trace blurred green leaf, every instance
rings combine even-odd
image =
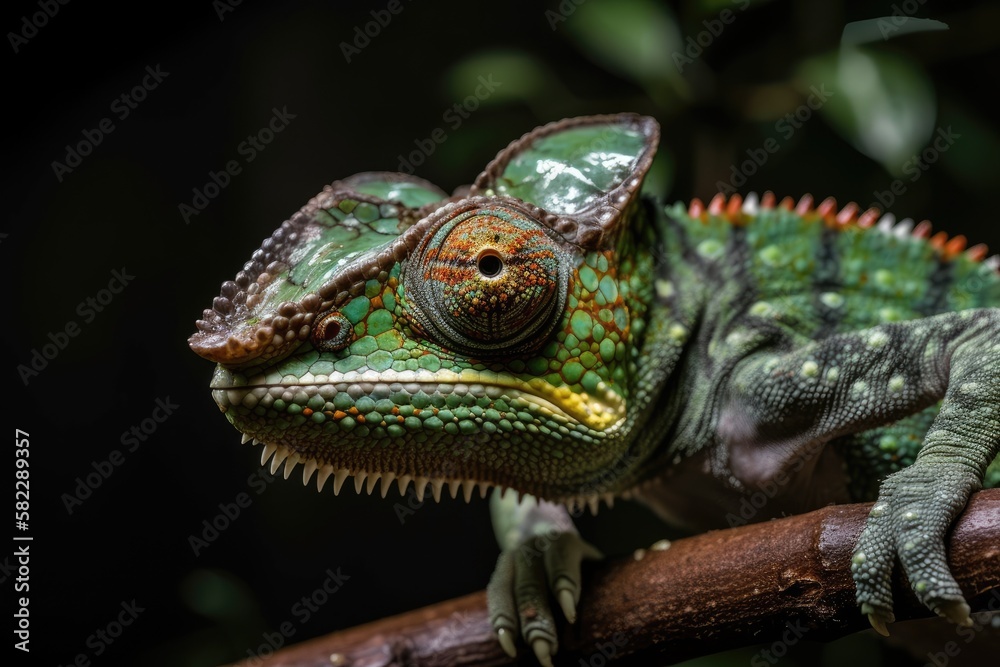
[[[886,170],[895,175],[900,175],[903,163],[925,144],[934,130],[936,107],[934,92],[928,76],[916,63],[904,58],[870,49],[844,46],[836,52],[805,61],[801,68],[803,89],[821,83],[834,92],[820,110],[835,129],[859,151],[882,164]]]
[[[930,31],[947,30],[949,25],[936,20],[903,16],[889,16],[852,22],[845,25],[841,39],[842,45],[855,46],[867,43],[882,41],[907,34]]]
[[[687,97],[687,84],[674,64],[672,54],[683,50],[683,40],[675,18],[665,7],[647,0],[625,0],[615,3],[587,2],[577,7],[564,23],[555,24],[553,29],[565,29],[583,54],[615,72],[639,83],[660,107],[670,107],[678,96]]]
[[[454,66],[445,76],[449,93],[457,102],[474,95],[483,105],[514,100],[527,100],[540,96],[551,83],[552,76],[543,64],[530,55],[515,51],[489,51],[465,58]]]

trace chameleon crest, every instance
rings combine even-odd
[[[563,120],[533,130],[501,151],[470,186],[450,196],[426,181],[396,173],[363,173],[331,184],[268,238],[198,321],[190,346],[218,366],[210,387],[225,417],[287,477],[302,462],[304,483],[332,484],[335,494],[352,475],[356,491],[409,487],[438,499],[446,483],[452,497],[498,488],[491,501],[501,555],[488,590],[491,621],[503,648],[513,656],[518,635],[545,665],[558,647],[553,598],[571,623],[580,597],[580,561],[596,552],[578,536],[567,509],[625,497],[644,502],[664,518],[697,530],[735,525],[749,496],[766,486],[774,491],[753,521],[845,502],[878,498],[852,560],[859,607],[881,632],[892,619],[891,579],[898,560],[921,601],[941,616],[969,624],[969,608],[948,568],[943,538],[973,492],[1000,479],[1000,261],[979,245],[857,206],[751,195],[664,207],[640,190],[660,137],[656,121],[630,113]],[[524,556],[524,546],[541,534],[553,543],[544,561]]]

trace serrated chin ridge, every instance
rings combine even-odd
[[[447,486],[450,497],[455,500],[460,494],[467,504],[477,492],[481,499],[485,499],[490,488],[498,485],[489,482],[469,479],[439,479],[410,475],[398,475],[392,472],[381,472],[342,468],[320,463],[314,459],[304,457],[283,446],[264,443],[245,434],[241,437],[243,445],[249,442],[254,446],[263,444],[261,455],[261,466],[269,466],[269,471],[273,475],[283,468],[283,478],[288,480],[298,463],[303,465],[302,482],[307,486],[315,474],[317,491],[322,491],[332,479],[333,495],[338,495],[349,477],[353,477],[355,492],[359,494],[364,490],[369,496],[378,485],[381,497],[385,499],[394,481],[401,496],[405,496],[412,481],[417,501],[423,501],[429,488],[434,502],[440,502],[443,489]],[[610,508],[614,503],[614,493],[580,495],[559,500],[572,514],[587,508],[596,516],[601,500]],[[514,488],[502,487],[502,494],[518,493]]]

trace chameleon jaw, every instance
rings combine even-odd
[[[359,496],[364,489],[369,496],[379,486],[381,498],[385,499],[394,481],[401,496],[405,496],[411,481],[416,499],[421,502],[425,499],[428,487],[435,502],[440,502],[445,484],[452,499],[457,498],[460,491],[465,502],[469,503],[477,491],[480,499],[485,499],[490,488],[495,486],[501,489],[501,494],[518,493],[514,488],[471,479],[449,479],[397,474],[393,472],[375,472],[336,467],[329,464],[323,464],[312,458],[304,458],[286,447],[272,444],[264,444],[261,454],[261,465],[266,466],[270,460],[269,471],[275,475],[284,464],[283,478],[288,480],[298,463],[303,463],[302,484],[307,487],[315,474],[317,491],[322,491],[331,479],[333,494],[338,496],[348,477],[354,477],[354,490]],[[610,508],[614,505],[615,494],[610,491],[599,494],[585,494],[556,500],[573,513],[580,512],[585,506],[595,516],[602,501]],[[243,445],[250,442],[255,446],[263,443],[245,434],[241,437]]]
[[[274,407],[277,401],[313,406],[316,411],[303,409],[299,414],[310,417],[322,410],[320,422],[348,417],[361,421],[365,415],[334,409],[337,395],[383,399],[401,391],[412,397],[421,394],[453,394],[486,397],[510,404],[509,420],[520,419],[526,409],[564,436],[584,432],[592,443],[611,435],[625,420],[625,401],[607,387],[598,387],[603,400],[578,396],[541,380],[519,380],[488,371],[412,371],[354,372],[281,378],[278,373],[247,377],[218,366],[211,385],[214,399],[243,435],[243,442],[263,443],[262,466],[269,461],[272,474],[283,465],[286,479],[298,463],[304,463],[303,484],[308,484],[314,474],[320,491],[332,478],[335,495],[352,475],[356,492],[366,487],[369,494],[380,484],[383,498],[395,480],[402,495],[412,480],[419,499],[429,487],[436,501],[446,484],[452,497],[461,493],[468,502],[476,491],[484,498],[490,486],[537,494],[540,488],[521,488],[509,479],[493,478],[489,469],[443,472],[440,465],[428,465],[429,475],[413,468],[412,455],[393,455],[372,460],[372,450],[358,451],[346,447],[322,446],[319,439],[289,437],[279,432],[255,428],[255,420],[248,413]],[[610,505],[614,494],[606,493],[561,494],[551,499],[572,508],[596,510],[600,498]],[[483,443],[491,437],[483,430],[468,436]],[[443,413],[445,409],[425,408],[426,415]],[[399,466],[403,461],[408,461],[406,470]],[[342,440],[352,438],[346,431]],[[383,420],[383,433],[389,430]],[[402,416],[392,416],[402,422]]]
[[[433,371],[373,371],[337,373],[329,375],[315,375],[308,372],[297,378],[275,373],[244,378],[218,365],[210,387],[220,407],[252,403],[251,409],[271,396],[273,400],[291,393],[304,392],[309,399],[318,395],[328,400],[340,392],[350,392],[359,387],[362,394],[372,395],[380,389],[387,394],[398,387],[412,395],[422,391],[436,391],[447,394],[462,393],[498,398],[505,394],[513,394],[560,422],[582,425],[592,432],[608,435],[626,420],[625,400],[603,383],[599,383],[592,393],[577,393],[566,387],[556,387],[537,377],[526,381],[487,370],[466,369],[458,373],[446,370]]]

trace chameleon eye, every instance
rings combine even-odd
[[[322,351],[332,352],[341,350],[351,343],[353,336],[353,327],[349,320],[338,312],[334,311],[319,317],[313,327],[311,335],[311,339],[314,346]]]
[[[505,206],[491,205],[460,213],[433,228],[408,261],[404,277],[404,284],[413,301],[415,315],[425,330],[439,335],[442,344],[450,348],[479,356],[527,351],[540,345],[556,324],[565,303],[568,280],[568,257],[546,227],[525,213]]]

